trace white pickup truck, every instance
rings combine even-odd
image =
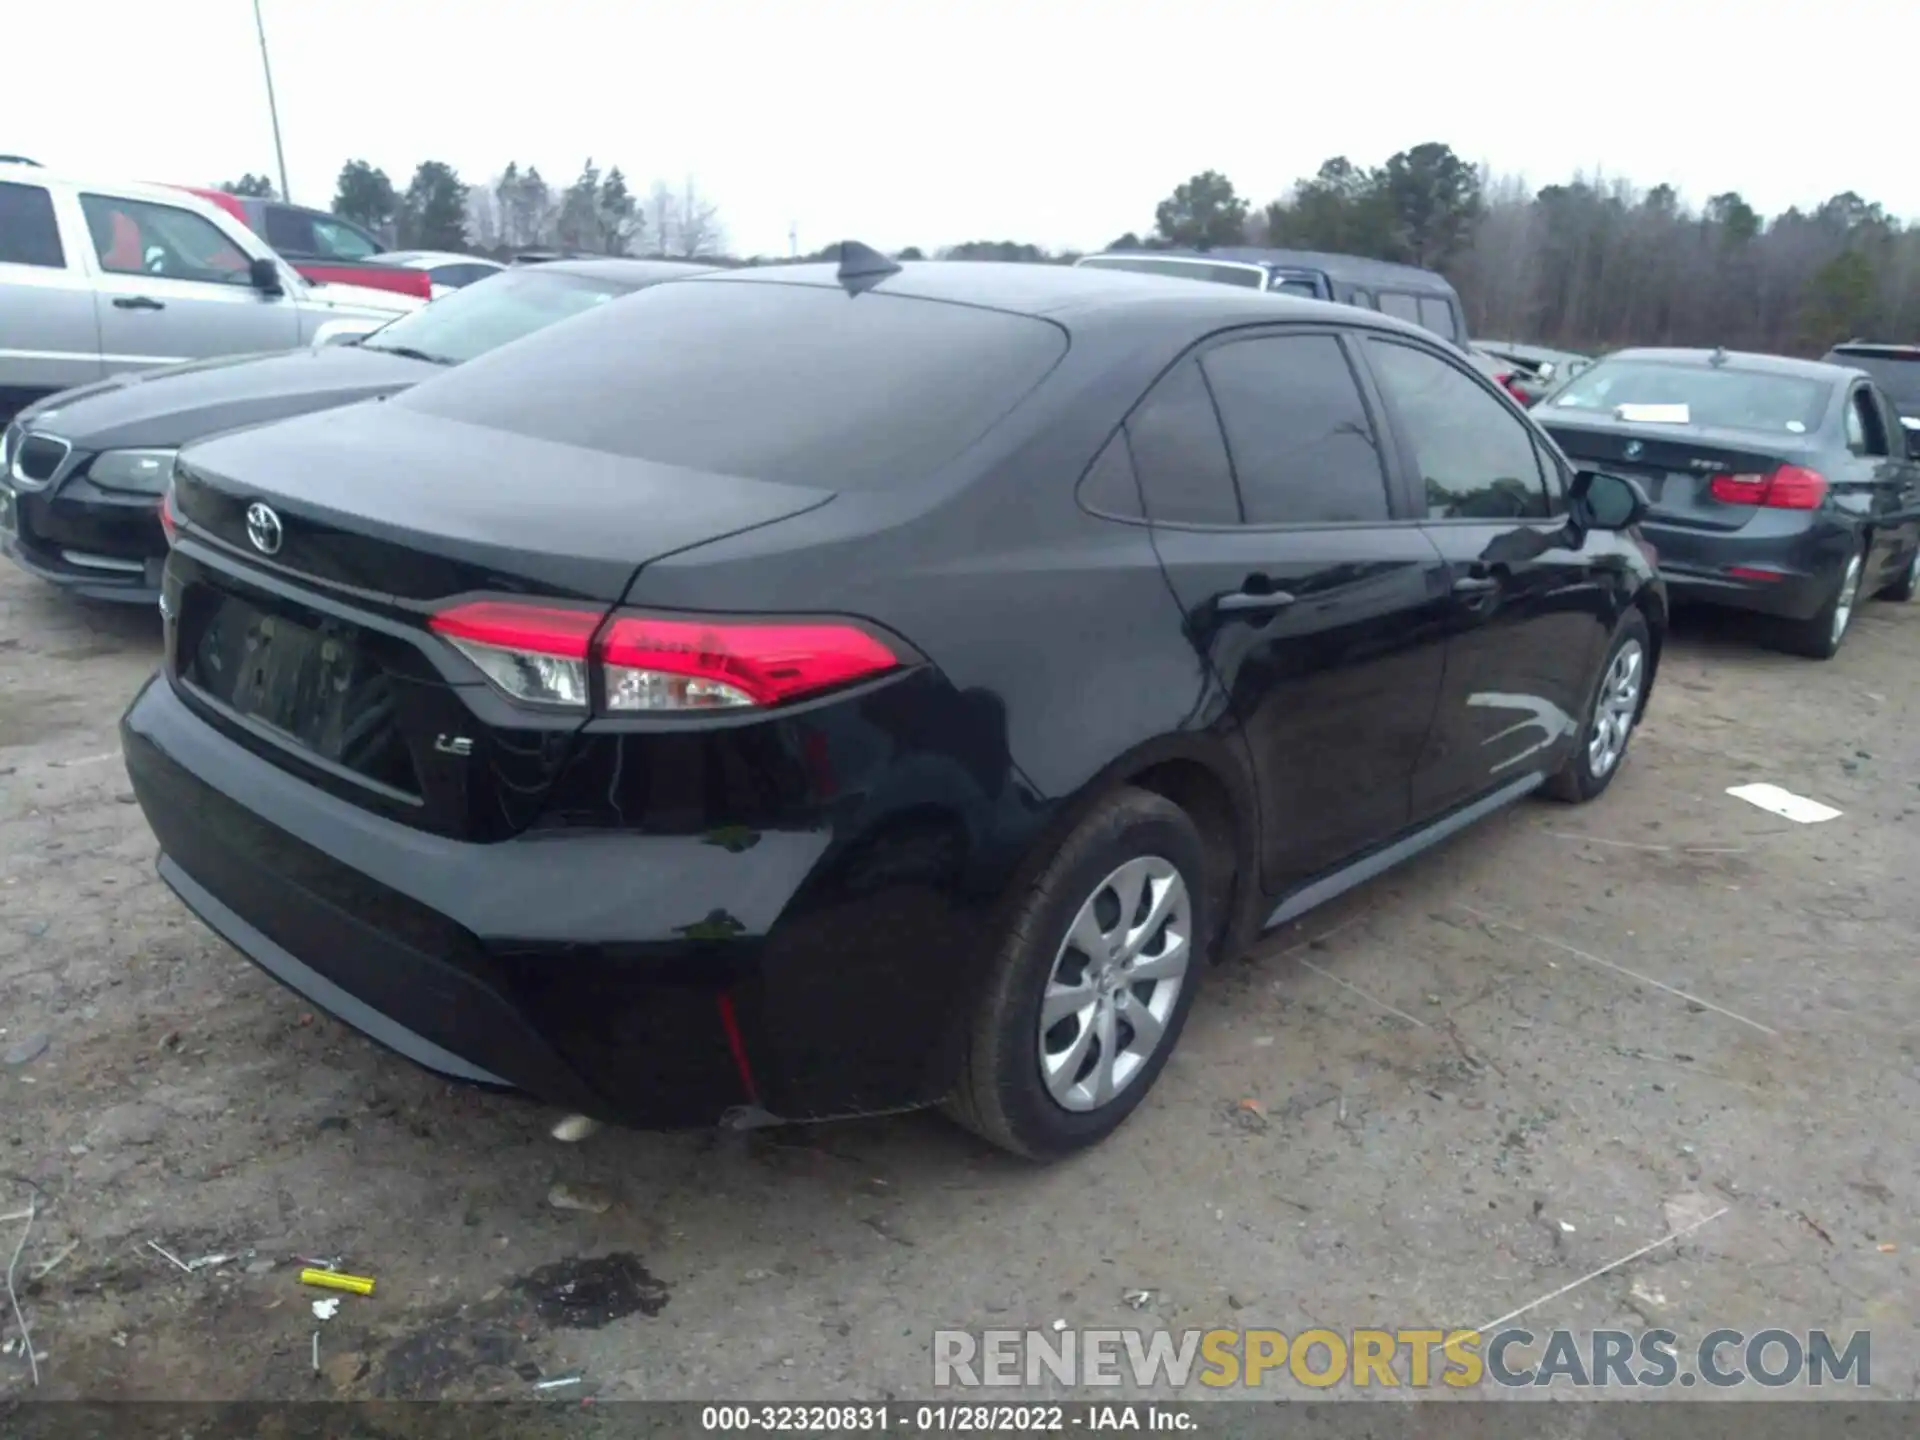
[[[240,222],[196,197],[167,186],[85,183],[63,179],[31,163],[0,163],[0,422],[35,399],[120,372],[233,354],[286,350],[370,331],[426,303],[418,298],[370,288],[308,282]]]

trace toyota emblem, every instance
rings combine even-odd
[[[1642,442],[1636,439],[1627,441],[1624,448],[1624,459],[1633,460],[1637,459],[1643,454],[1644,446]]]
[[[262,502],[251,503],[246,512],[245,521],[248,538],[256,549],[267,556],[275,555],[281,548],[284,536],[282,524],[275,511]]]

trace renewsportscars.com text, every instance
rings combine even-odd
[[[1599,1388],[1871,1386],[1871,1335],[1864,1332],[1717,1329],[1690,1343],[1669,1330],[1534,1331],[1513,1326],[1483,1336],[1476,1331],[1428,1329],[1307,1330],[1291,1336],[1278,1330],[1143,1331],[1126,1329],[937,1331],[933,1335],[933,1384],[937,1389],[1039,1386],[1221,1389],[1289,1383],[1320,1389],[1346,1384],[1358,1388]]]

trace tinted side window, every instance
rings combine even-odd
[[[1370,339],[1367,345],[1372,366],[1413,447],[1430,518],[1518,519],[1546,517],[1552,513],[1532,434],[1522,422],[1467,374],[1431,353],[1394,342]]]
[[[50,193],[42,187],[0,182],[0,262],[62,269],[66,262]]]
[[[1197,363],[1187,359],[1163,379],[1127,421],[1126,432],[1149,517],[1155,521],[1227,525],[1239,523],[1241,516],[1228,454],[1214,405]]]
[[[309,221],[317,251],[326,257],[344,260],[362,259],[379,253],[380,247],[375,241],[357,228],[339,220],[311,217]]]
[[[1450,341],[1457,338],[1452,309],[1445,299],[1433,297],[1421,297],[1418,302],[1420,324]]]
[[[1208,351],[1201,363],[1218,407],[1245,512],[1249,524],[1361,523],[1388,519],[1386,480],[1374,434],[1342,346],[1332,334],[1263,337],[1233,342]]]
[[[1378,307],[1385,314],[1413,323],[1419,323],[1420,319],[1417,298],[1411,295],[1399,292],[1381,291],[1378,295]]]
[[[281,205],[269,204],[264,207],[265,238],[272,247],[288,256],[312,256],[319,251],[313,223],[310,218],[300,211]]]
[[[1125,432],[1120,430],[1109,440],[1078,486],[1078,497],[1082,506],[1095,513],[1115,518],[1136,519],[1144,518],[1141,499]]]

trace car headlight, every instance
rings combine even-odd
[[[86,473],[91,482],[104,489],[159,496],[163,494],[171,477],[177,451],[172,449],[130,449],[105,451],[92,460]]]

